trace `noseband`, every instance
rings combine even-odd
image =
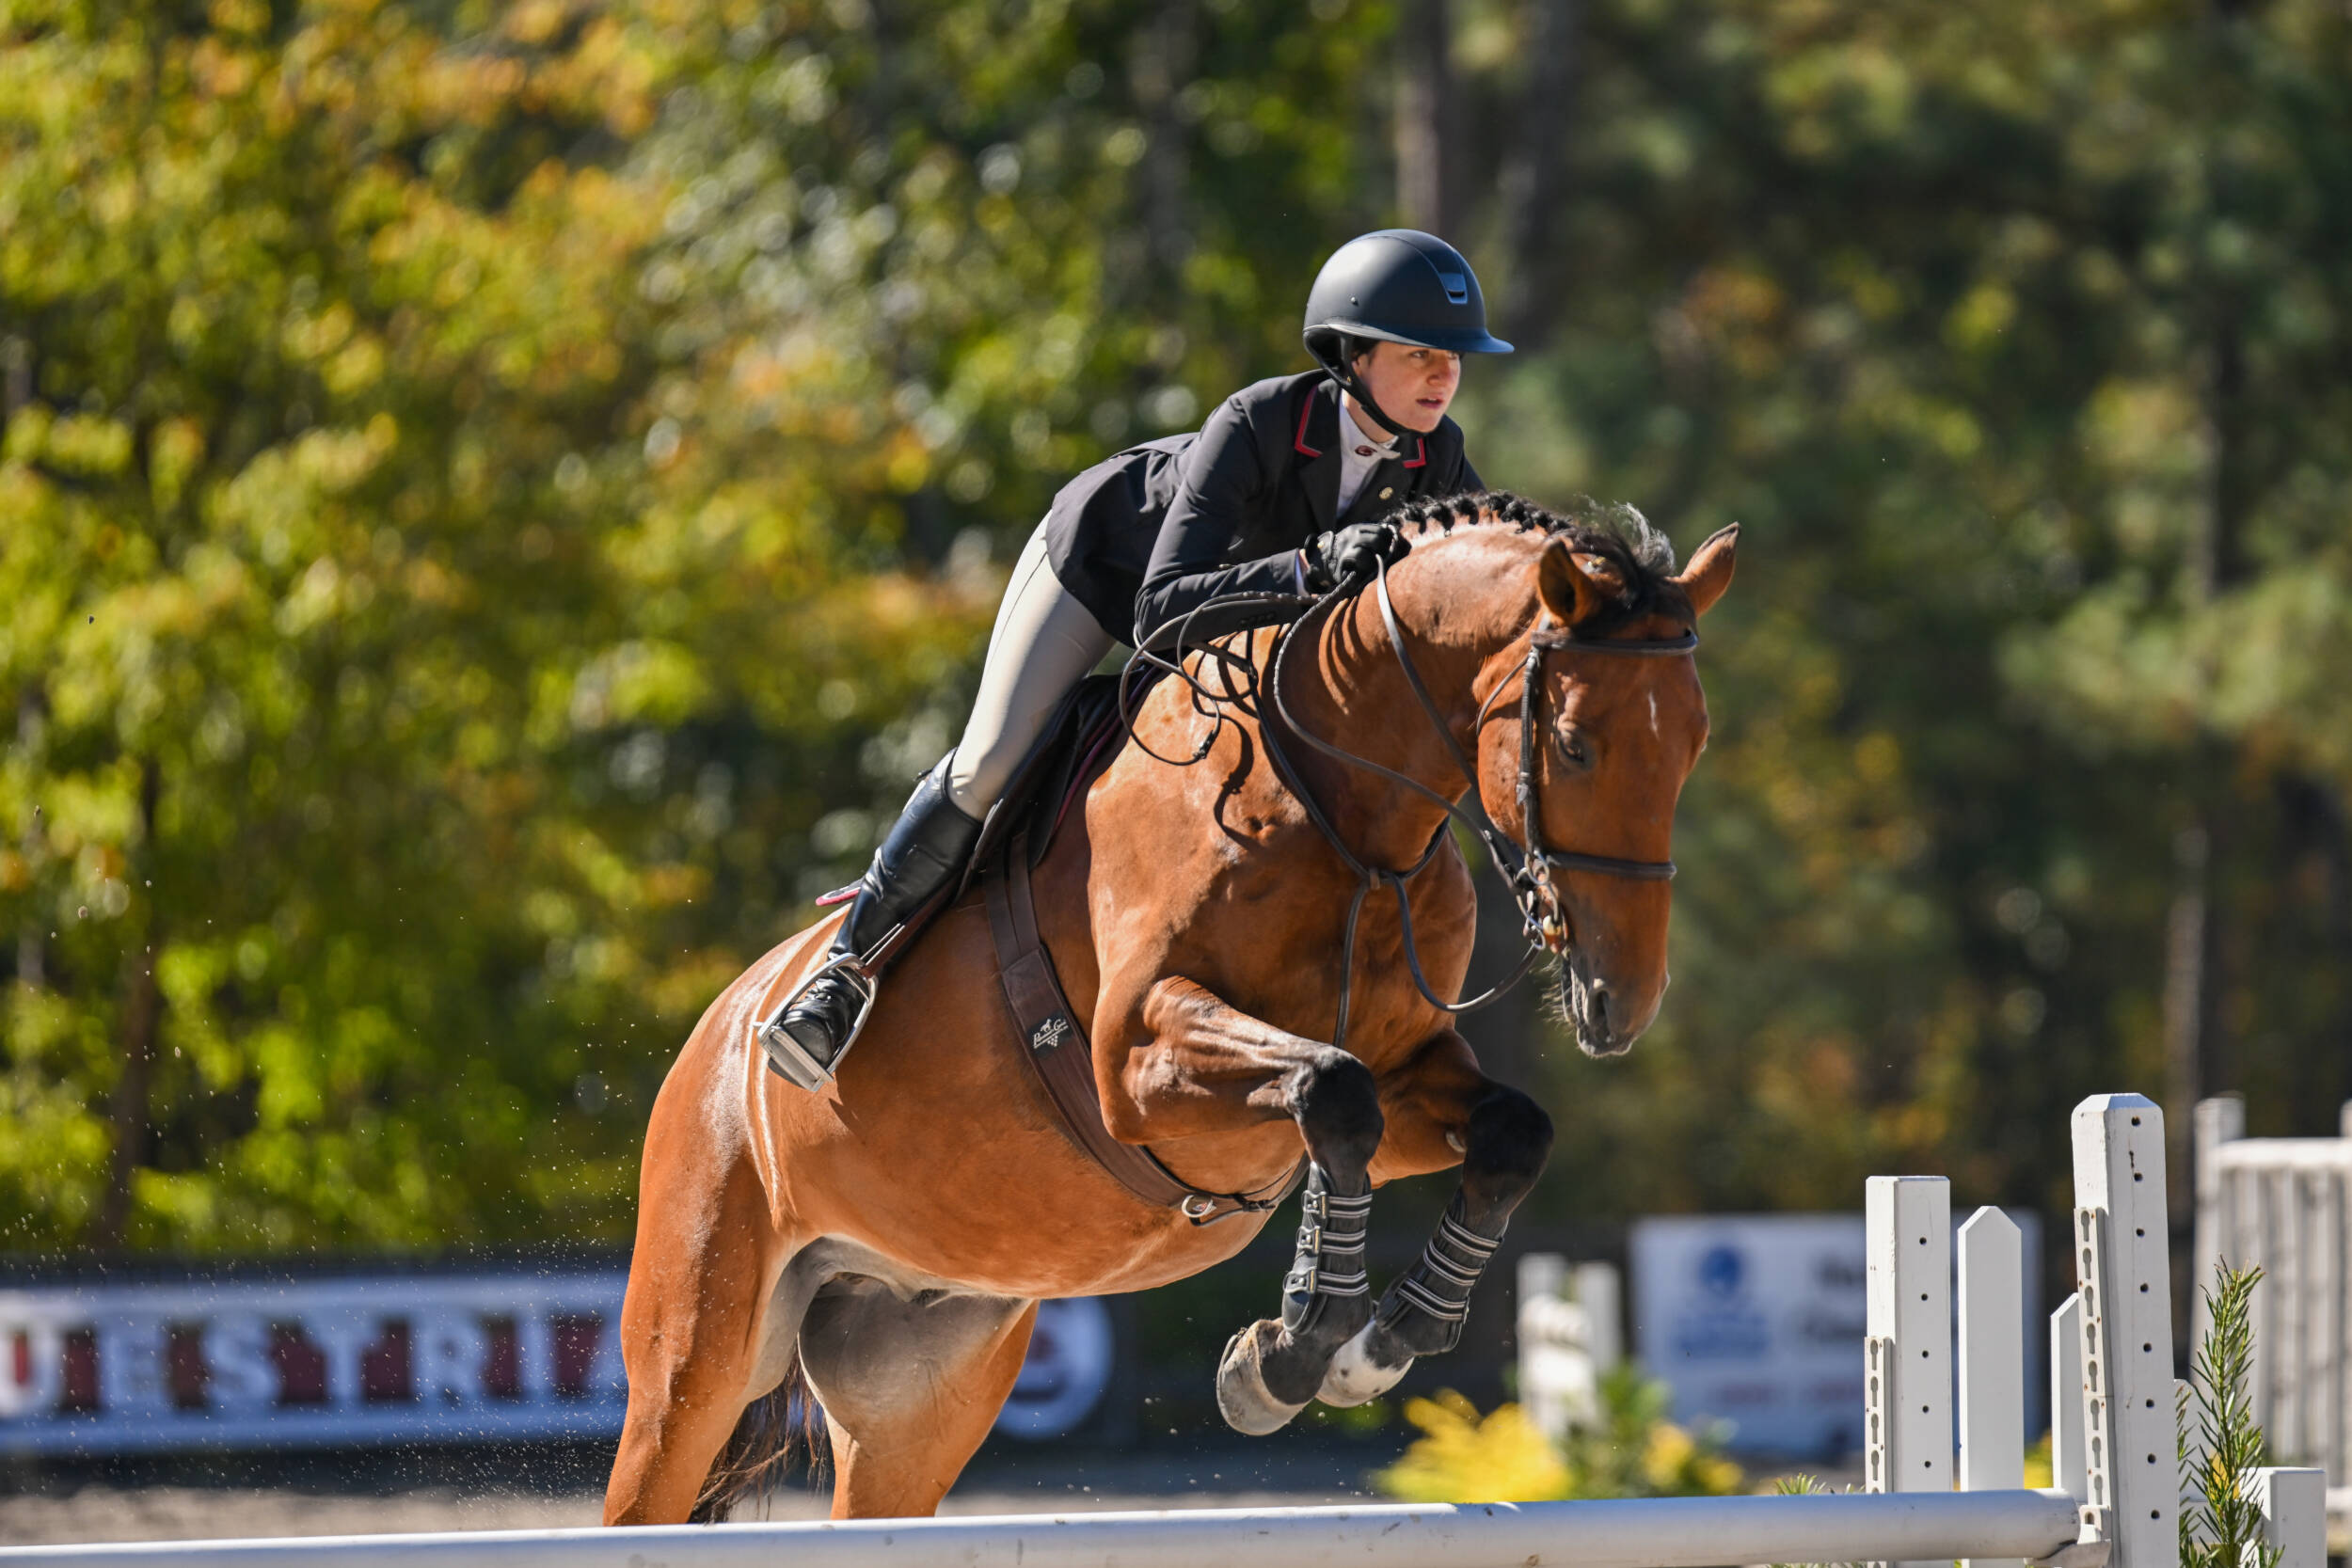
[[[1261,725],[1270,759],[1323,836],[1359,879],[1343,936],[1342,983],[1333,1044],[1344,1037],[1357,929],[1365,897],[1381,881],[1391,886],[1398,902],[1406,966],[1425,1001],[1450,1014],[1469,1013],[1498,999],[1526,974],[1541,952],[1565,940],[1566,930],[1550,874],[1554,870],[1595,873],[1647,881],[1670,880],[1677,869],[1672,860],[1645,861],[1551,849],[1542,843],[1534,738],[1539,714],[1542,660],[1550,651],[1674,657],[1692,653],[1700,641],[1695,629],[1662,640],[1581,639],[1569,628],[1533,631],[1520,671],[1520,737],[1517,798],[1522,816],[1523,840],[1515,840],[1495,823],[1480,797],[1475,766],[1454,736],[1411,658],[1391,601],[1384,562],[1375,580],[1375,599],[1406,680],[1470,786],[1462,800],[1452,800],[1398,771],[1319,738],[1300,726],[1282,698],[1282,666],[1297,632],[1353,591],[1350,584],[1327,595],[1279,635],[1270,664],[1267,690],[1279,726],[1342,764],[1368,770],[1424,797],[1476,834],[1511,888],[1529,945],[1515,972],[1486,993],[1466,1003],[1448,1003],[1434,993],[1420,964],[1405,882],[1430,863],[1444,836],[1444,822],[1416,864],[1401,872],[1366,864],[1351,851],[1283,752],[1274,724]],[[1474,738],[1509,676],[1482,704],[1471,726]]]

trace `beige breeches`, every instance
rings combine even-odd
[[[1013,772],[1043,729],[1058,703],[1108,652],[1115,641],[1056,578],[1047,560],[1046,530],[1041,523],[1017,559],[994,624],[974,707],[949,766],[946,787],[956,806],[974,817],[983,817],[1009,784]]]

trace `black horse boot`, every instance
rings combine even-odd
[[[778,1013],[759,1022],[755,1031],[773,1070],[802,1087],[815,1092],[830,1081],[870,1012],[877,978],[871,957],[892,932],[961,875],[982,826],[954,803],[945,783],[952,752],[920,781],[860,880],[850,911],[836,933],[824,963]]]

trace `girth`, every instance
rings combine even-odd
[[[1021,1042],[1021,1052],[1046,1088],[1073,1141],[1138,1198],[1154,1207],[1177,1209],[1196,1225],[1275,1207],[1305,1175],[1307,1160],[1274,1183],[1251,1193],[1227,1194],[1200,1189],[1176,1177],[1144,1147],[1122,1143],[1110,1133],[1102,1116],[1089,1039],[1068,1002],[1038,929],[1025,831],[1010,837],[1000,862],[981,879],[1001,984]]]

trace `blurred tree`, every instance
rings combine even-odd
[[[640,275],[679,192],[656,172],[606,167],[655,119],[669,48],[655,23],[552,6],[520,7],[446,34],[407,8],[372,3],[313,7],[283,24],[262,6],[224,0],[199,20],[170,7],[14,7],[0,53],[0,328],[12,368],[1,488],[0,595],[9,606],[0,673],[19,718],[0,791],[16,829],[0,878],[16,945],[0,1180],[13,1243],[260,1247],[625,1234],[636,1123],[679,1032],[752,949],[739,934],[791,895],[831,756],[855,754],[849,708],[821,695],[838,667],[862,666],[886,701],[894,682],[928,685],[985,608],[984,583],[929,586],[874,570],[869,503],[903,420],[839,430],[852,457],[800,447],[755,506],[695,486],[658,368],[684,322]],[[817,367],[800,384],[810,404],[860,394]]]
[[[1586,16],[1554,291],[1565,303],[1557,352],[1471,389],[1472,414],[1515,437],[1482,467],[1516,483],[1633,498],[1688,539],[1738,516],[1748,566],[1705,656],[1719,736],[1684,809],[1677,988],[1659,1031],[1625,1068],[1565,1062],[1567,1162],[1550,1191],[1581,1208],[1848,1202],[1861,1174],[1897,1163],[1953,1170],[1969,1196],[2058,1203],[2065,1171],[2049,1135],[2075,1096],[2106,1084],[2164,1084],[2163,980],[2169,931],[2185,924],[2173,847],[2213,845],[2212,906],[2191,942],[2228,959],[2192,1005],[2235,1038],[2230,1066],[2171,1092],[2178,1124],[2192,1093],[2243,1085],[2296,1122],[2324,1120],[2352,1085],[2344,1008],[2344,713],[2313,686],[2340,658],[2345,570],[2340,356],[2345,254],[2323,191],[2352,149],[2337,14],[2281,3],[2227,10],[2137,6],[2060,21],[2022,7],[1951,12],[1623,6]],[[1492,101],[1532,69],[1507,52],[1471,51],[1491,61]]]
[[[1307,27],[1190,6],[1005,26],[993,6],[946,3],[887,20],[867,8],[317,6],[91,7],[62,0],[0,12],[0,383],[8,417],[0,474],[0,682],[18,716],[0,791],[13,832],[0,866],[0,917],[18,937],[7,1009],[0,1205],[11,1243],[252,1248],[626,1235],[637,1127],[676,1038],[720,984],[864,858],[875,816],[945,745],[993,595],[993,542],[1026,531],[1060,475],[1131,438],[1189,424],[1210,388],[1288,366],[1287,331],[1258,290],[1290,291],[1318,226],[1264,234],[1259,203],[1327,209],[1354,188],[1348,128],[1309,111],[1377,40],[1320,52]],[[1168,43],[1105,73],[1140,20]]]
[[[2257,1117],[2319,1122],[2352,1087],[2352,723],[2345,386],[2349,22],[2315,0],[1950,10],[1680,0],[1314,0],[1298,11],[1216,0],[917,0],[156,3],[0,0],[0,692],[10,711],[0,832],[0,1238],[12,1246],[403,1244],[627,1233],[637,1128],[675,1042],[710,994],[864,858],[880,816],[952,738],[1004,559],[1069,473],[1133,440],[1187,427],[1232,386],[1299,366],[1295,311],[1319,259],[1444,169],[1434,196],[1531,352],[1470,367],[1461,415],[1486,476],[1534,495],[1627,498],[1688,544],[1734,517],[1747,525],[1742,580],[1707,630],[1716,738],[1682,814],[1674,990],[1657,1031],[1624,1063],[1586,1063],[1522,1009],[1470,1025],[1497,1061],[1545,1078],[1564,1135],[1540,1208],[1844,1207],[1871,1169],[1948,1168],[1967,1197],[2060,1203],[2066,1106],[2118,1084],[2249,1088]],[[1398,97],[1401,59],[1444,91]]]

